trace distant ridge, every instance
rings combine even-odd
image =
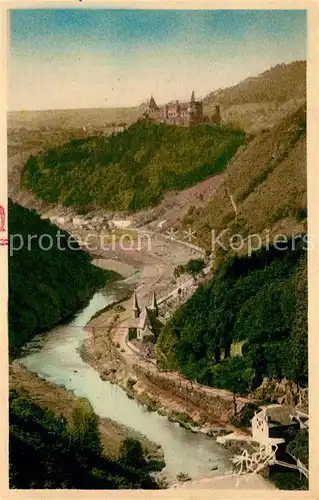
[[[306,100],[306,61],[295,61],[288,64],[281,63],[275,66],[255,77],[250,77],[231,87],[218,90],[208,94],[204,99],[204,110],[207,114],[214,104],[218,104],[221,106],[222,118],[226,123],[233,122],[242,127],[247,131],[255,132],[264,127],[271,127],[279,123],[282,119],[298,109]]]
[[[250,77],[233,86],[209,93],[203,100],[204,106],[204,113],[209,115],[213,110],[213,104],[221,104],[222,117],[225,123],[234,122],[248,131],[255,131],[265,126],[270,127],[278,123],[281,119],[297,109],[306,99],[306,61],[295,61],[288,64],[281,63],[254,77]],[[92,126],[98,129],[102,129],[113,123],[123,122],[130,124],[137,120],[142,114],[148,103],[143,101],[140,105],[131,107],[97,108],[21,111],[8,111],[8,128],[22,127],[34,129],[42,127],[66,129]]]

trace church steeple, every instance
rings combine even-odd
[[[195,102],[195,93],[193,89],[191,96],[190,102],[193,103]]]
[[[153,292],[152,297],[152,302],[150,308],[149,306],[149,310],[153,312],[157,317],[158,313],[158,308],[155,292]]]
[[[133,296],[132,313],[132,314],[134,318],[138,318],[140,313],[140,309],[139,308],[136,293],[134,290]]]

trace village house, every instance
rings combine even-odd
[[[308,428],[308,415],[294,407],[287,405],[273,404],[265,406],[262,406],[251,420],[251,435],[233,432],[225,436],[216,437],[219,444],[224,444],[228,442],[245,442],[260,446],[254,451],[248,451],[244,446],[241,455],[235,455],[231,460],[239,469],[239,475],[244,469],[248,472],[263,470],[265,474],[269,471],[269,467],[275,466],[282,468],[299,470],[304,476],[309,477],[309,472],[306,464],[301,463],[299,459],[294,457],[287,449],[288,443],[298,434],[299,430]]]
[[[108,222],[111,228],[115,228],[120,229],[130,228],[132,225],[132,221],[129,219],[114,219]]]
[[[132,316],[128,324],[128,334],[129,340],[136,339],[142,342],[155,342],[156,338],[156,333],[161,326],[161,323],[158,318],[158,307],[155,292],[153,292],[151,304],[149,307],[143,306],[145,307],[141,310],[138,304],[136,293],[134,291],[133,297],[132,312]]]

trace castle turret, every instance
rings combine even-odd
[[[135,292],[134,290],[133,296],[132,313],[133,318],[138,318],[140,313],[140,310],[138,304],[137,297]]]
[[[154,111],[158,111],[159,108],[158,107],[153,96],[151,96],[148,106],[149,111],[154,112]]]
[[[152,301],[151,305],[148,309],[153,312],[157,317],[158,315],[158,307],[155,292],[153,292],[152,297]]]

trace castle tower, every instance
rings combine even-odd
[[[212,120],[216,125],[220,125],[221,120],[220,107],[219,105],[215,105],[214,108],[213,120]]]
[[[168,104],[165,104],[164,109],[164,120],[166,121],[168,118],[168,111],[169,107]]]
[[[157,317],[158,315],[158,307],[155,292],[153,292],[152,297],[152,301],[151,305],[148,309],[153,312]]]
[[[151,112],[157,112],[159,109],[156,103],[154,98],[153,97],[152,95],[149,101],[148,108],[148,110]]]
[[[188,106],[187,112],[188,116],[188,123],[189,125],[193,125],[195,123],[196,117],[196,111],[195,93],[193,89],[191,96]]]
[[[139,308],[136,293],[134,290],[133,296],[132,313],[133,318],[138,318],[140,313],[140,309]]]

